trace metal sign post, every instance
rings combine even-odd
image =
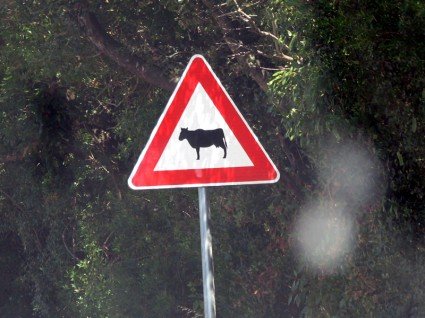
[[[199,203],[200,221],[201,250],[202,260],[203,287],[204,305],[204,312],[205,318],[216,318],[215,296],[214,275],[212,252],[212,239],[210,227],[210,208],[208,195],[206,187],[199,187],[198,190]]]

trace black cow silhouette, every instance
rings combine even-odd
[[[187,139],[189,143],[192,148],[196,149],[197,157],[196,161],[200,159],[200,148],[205,148],[214,145],[218,148],[219,146],[224,150],[224,154],[223,158],[226,158],[227,152],[227,145],[223,130],[220,128],[212,130],[207,130],[199,129],[191,131],[187,128],[182,128],[179,137],[180,141]]]

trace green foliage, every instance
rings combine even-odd
[[[343,143],[348,139],[363,143],[367,148],[375,148],[380,159],[385,162],[388,185],[386,207],[365,218],[370,226],[361,232],[357,247],[362,253],[346,260],[350,267],[338,277],[330,279],[320,275],[312,277],[307,268],[295,275],[290,302],[303,307],[303,314],[308,317],[350,316],[361,317],[391,316],[402,317],[424,312],[417,304],[423,304],[422,282],[416,281],[418,267],[415,259],[424,255],[411,249],[412,241],[402,244],[390,236],[395,234],[422,242],[424,213],[423,196],[424,168],[421,162],[425,152],[423,140],[417,137],[423,127],[424,120],[422,91],[424,86],[424,46],[420,44],[425,23],[425,6],[416,1],[372,1],[355,3],[347,1],[328,2],[320,1],[308,6],[302,16],[294,21],[295,32],[302,33],[306,37],[298,37],[293,45],[302,58],[283,70],[275,73],[269,83],[270,87],[278,101],[275,111],[281,114],[287,137],[300,142],[318,167],[329,165],[328,157],[322,157],[323,149],[334,143]],[[364,240],[370,242],[369,249],[363,245]],[[403,276],[398,270],[403,263]],[[305,24],[306,16],[312,23]],[[380,249],[381,244],[385,244],[385,250]],[[378,236],[384,241],[375,241]]]
[[[227,44],[212,12],[200,1],[91,1],[87,4],[110,36],[150,66],[158,66],[163,74],[176,80],[192,54],[200,53],[205,55],[282,173],[282,179],[277,185],[211,188],[214,250],[218,314],[223,317],[392,317],[420,316],[424,311],[424,181],[425,74],[423,38],[425,7],[420,1],[250,1],[228,1],[218,6],[232,27],[224,33],[242,47],[236,54]],[[0,217],[1,272],[0,317],[201,317],[203,309],[197,197],[194,190],[129,191],[126,178],[163,109],[169,94],[138,79],[95,49],[78,21],[80,1],[4,1],[0,9]],[[342,176],[359,185],[365,182],[361,171],[330,164],[347,140],[380,159],[369,166],[382,168],[372,183],[381,183],[378,199],[347,205],[354,216],[354,250],[344,256],[343,264],[330,272],[318,270],[297,254],[294,228],[303,204],[314,201],[337,203],[337,194],[356,195],[339,183]],[[247,66],[269,76],[269,91],[263,93],[249,73]],[[333,177],[324,181],[320,171],[327,171]]]

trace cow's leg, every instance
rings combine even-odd
[[[196,148],[197,156],[197,160],[201,159],[200,158],[200,148],[198,147]]]
[[[224,151],[224,155],[223,158],[226,158],[227,154],[227,150],[225,146],[224,145],[220,146],[222,147]]]

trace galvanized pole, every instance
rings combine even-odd
[[[204,312],[205,318],[216,318],[215,295],[214,276],[212,252],[212,239],[210,227],[210,208],[208,195],[206,187],[200,187],[198,190],[199,203],[200,221],[201,246],[202,262],[203,285],[204,305]]]

